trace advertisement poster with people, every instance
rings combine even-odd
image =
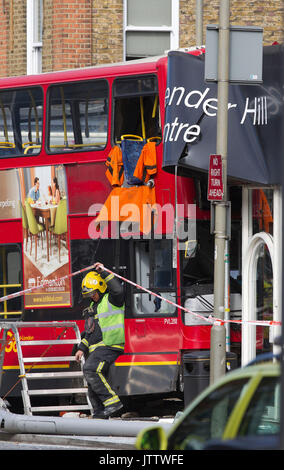
[[[64,166],[47,166],[45,167],[31,167],[1,172],[0,201],[0,219],[11,218],[22,218],[23,234],[23,280],[25,289],[36,287],[34,291],[27,292],[24,296],[25,308],[58,307],[71,305],[71,286],[70,279],[60,279],[70,273],[69,252],[69,242],[67,216],[68,209],[67,190]]]
[[[69,253],[67,211],[67,193],[64,166],[48,166],[46,167],[19,168],[19,175],[21,195],[21,199],[28,229],[24,235],[24,282],[26,288],[38,287],[37,289],[25,295],[25,308],[31,308],[54,306],[67,306],[71,305],[70,288],[70,279],[60,279],[69,274]]]

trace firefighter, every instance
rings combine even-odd
[[[106,419],[112,416],[116,416],[121,413],[123,405],[115,391],[112,388],[107,379],[107,375],[110,366],[124,350],[124,344],[125,340],[124,331],[124,294],[122,286],[119,280],[113,275],[104,270],[104,266],[100,263],[96,263],[94,266],[95,271],[89,272],[84,278],[82,282],[82,296],[91,298],[91,305],[82,311],[85,318],[85,335],[78,347],[76,354],[76,361],[80,362],[83,354],[90,352],[83,367],[84,376],[87,382],[90,401],[94,410],[93,418]]]

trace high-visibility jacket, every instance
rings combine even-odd
[[[110,183],[113,187],[117,186],[121,186],[124,180],[124,170],[121,150],[118,146],[114,146],[111,150],[106,161],[107,170],[106,171],[106,175]]]
[[[135,168],[133,176],[145,184],[149,181],[150,178],[154,176],[157,172],[156,153],[156,142],[147,142],[144,146]]]
[[[117,307],[109,301],[109,293],[102,298],[100,303],[96,306],[94,315],[89,317],[86,319],[85,328],[87,334],[81,341],[79,348],[85,352],[87,351],[92,352],[99,347],[104,346],[109,346],[116,349],[123,350],[125,341],[124,326],[124,305]],[[93,301],[91,305],[94,305]]]
[[[125,140],[123,143],[128,145],[124,150],[124,154],[118,145],[114,146],[111,150],[106,161],[107,170],[106,171],[106,175],[110,183],[113,187],[122,186],[124,179],[124,171],[126,171],[128,176],[127,181],[130,185],[146,184],[150,178],[154,176],[157,172],[156,151],[156,142],[150,142],[146,143],[142,142],[130,141]],[[136,149],[136,153],[132,155],[131,150],[131,145],[141,145]],[[127,155],[126,149],[131,154]]]
[[[124,307],[118,307],[110,303],[108,299],[109,294],[106,294],[103,298],[99,304],[97,308],[97,313],[95,318],[98,319],[102,334],[103,343],[108,346],[111,346],[125,343],[124,322]]]

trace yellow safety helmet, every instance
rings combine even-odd
[[[82,293],[83,297],[87,297],[91,296],[97,289],[100,293],[104,293],[107,289],[107,285],[103,278],[97,272],[93,271],[90,271],[84,278],[82,282]]]

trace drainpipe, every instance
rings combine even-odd
[[[203,0],[196,0],[196,26],[195,24],[196,30],[196,46],[199,47],[203,45]]]

